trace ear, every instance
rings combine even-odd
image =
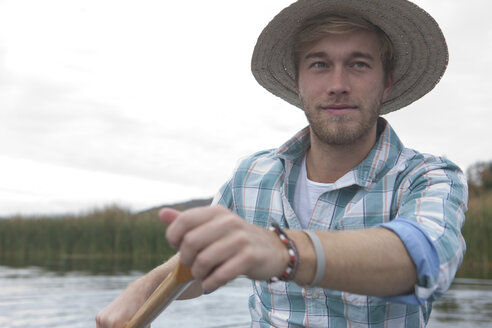
[[[383,94],[382,100],[384,101],[387,97],[391,91],[393,87],[394,83],[394,77],[393,73],[392,73],[388,75],[386,80],[385,83],[385,88]]]

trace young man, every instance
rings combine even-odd
[[[467,190],[465,178],[459,168],[445,159],[404,148],[393,130],[380,115],[399,109],[418,99],[433,88],[443,74],[447,64],[447,47],[439,27],[427,13],[406,0],[299,0],[276,16],[259,37],[253,56],[252,70],[259,83],[276,95],[303,109],[310,125],[277,149],[257,153],[242,161],[209,208],[199,208],[180,213],[169,209],[160,212],[161,219],[169,225],[166,237],[179,251],[179,259],[191,268],[197,281],[184,297],[199,296],[204,290],[213,291],[239,275],[246,275],[252,279],[253,293],[249,301],[253,327],[421,327],[427,324],[433,302],[449,288],[463,256],[466,245],[460,232],[466,210]],[[98,327],[118,327],[124,324],[177,263],[176,257],[133,283],[97,316]]]

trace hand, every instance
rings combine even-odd
[[[108,305],[97,315],[96,320],[97,328],[120,328],[124,327],[157,287],[169,274],[175,267],[179,260],[179,256],[174,256],[167,261],[133,282],[112,302]],[[196,292],[190,292],[187,290],[189,297],[195,297],[202,293]]]
[[[169,225],[166,234],[166,238],[173,247],[179,249],[181,262],[186,265],[190,266],[194,277],[202,281],[202,289],[212,291],[243,274],[254,280],[265,280],[281,274],[286,267],[289,260],[288,252],[275,233],[249,223],[224,207],[219,206],[195,208],[181,213],[171,209],[162,209],[159,214],[162,221]]]
[[[96,317],[96,328],[123,328],[126,324],[138,310],[140,306],[144,303],[146,299],[145,295],[143,295],[142,290],[139,286],[140,282],[138,280],[128,286],[126,290],[102,310],[98,314]]]

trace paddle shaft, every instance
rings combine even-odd
[[[152,294],[140,308],[126,325],[125,328],[145,328],[173,301],[194,281],[189,268],[179,262],[176,267],[156,289]]]

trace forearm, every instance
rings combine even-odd
[[[176,254],[171,258],[163,264],[155,268],[144,276],[132,283],[136,285],[135,288],[141,288],[142,292],[146,295],[145,298],[148,298],[159,285],[174,269],[178,263],[180,257]],[[183,300],[197,297],[203,294],[203,290],[201,288],[199,283],[194,283],[184,291],[178,299],[179,300]]]
[[[167,276],[171,273],[178,262],[179,258],[177,255],[175,255],[169,259],[169,260],[155,268],[129,285],[129,288],[132,287],[138,288],[143,295],[145,295],[145,298],[148,298],[152,293]]]
[[[167,276],[171,271],[177,261],[176,257],[173,258],[141,277],[130,283],[124,291],[115,299],[97,314],[96,318],[97,328],[116,327],[123,327],[139,309],[156,288]]]
[[[399,237],[391,231],[383,228],[345,231],[315,231],[322,243],[324,249],[326,262],[325,274],[319,287],[332,289],[373,296],[390,296],[411,293],[417,280],[416,268],[405,247]],[[304,232],[292,230],[288,232],[296,242],[300,253],[301,263],[294,281],[300,285],[308,285],[313,280],[316,268],[316,257],[313,245],[310,240]]]
[[[176,255],[165,263],[157,267],[145,275],[137,279],[127,286],[127,288],[114,300],[98,313],[96,317],[97,328],[112,327],[122,327],[137,311],[165,278],[171,273],[178,262],[179,257]],[[201,295],[201,289],[197,286],[191,285],[182,296],[182,299],[195,297]]]

